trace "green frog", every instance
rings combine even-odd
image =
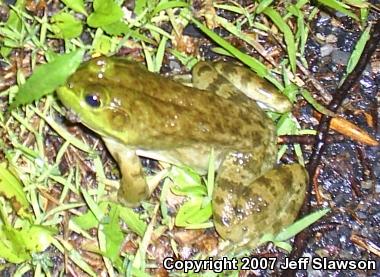
[[[216,230],[222,238],[235,242],[256,244],[258,239],[265,233],[275,234],[294,221],[303,202],[308,175],[302,165],[296,164],[275,166],[277,152],[275,126],[262,109],[283,112],[291,110],[291,103],[271,85],[245,67],[223,62],[200,62],[193,67],[193,87],[186,86],[157,74],[150,72],[138,63],[119,58],[99,57],[83,63],[79,68],[57,92],[60,101],[75,114],[82,123],[101,136],[110,152],[118,164],[122,175],[121,183],[118,193],[118,201],[129,206],[137,206],[140,201],[148,197],[150,193],[143,171],[139,156],[155,159],[180,166],[188,166],[204,175],[208,168],[210,149],[214,149],[215,156],[216,180],[212,198],[213,218]]]

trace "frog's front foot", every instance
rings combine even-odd
[[[150,194],[148,185],[144,175],[143,169],[141,164],[140,159],[136,154],[135,149],[130,149],[126,147],[122,144],[112,139],[105,138],[104,141],[108,149],[118,164],[122,176],[119,190],[118,191],[118,201],[124,205],[131,207],[138,206],[142,200],[146,199]]]

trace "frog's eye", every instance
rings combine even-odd
[[[95,94],[89,94],[85,96],[85,100],[88,105],[92,107],[97,108],[101,106],[101,101],[99,96]]]

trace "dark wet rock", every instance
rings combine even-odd
[[[314,33],[318,33],[322,35],[322,36],[326,36],[332,33],[331,18],[331,17],[326,14],[322,12],[321,11],[320,15],[314,23],[313,21],[313,26],[312,28]]]
[[[341,32],[340,35],[338,35],[337,47],[341,50],[345,52],[352,52],[356,44],[359,37],[359,33],[345,32]]]
[[[320,51],[320,46],[316,41],[309,39],[307,42],[307,46],[305,49],[305,57],[307,61],[309,66],[309,70],[312,72],[318,72],[319,70],[319,65],[318,65],[321,49]]]
[[[327,43],[320,48],[320,53],[321,57],[329,56],[334,50],[334,46],[331,44]]]
[[[9,12],[10,10],[8,6],[6,5],[4,5],[0,4],[0,22],[6,22],[9,16]]]
[[[16,1],[17,0],[4,0],[4,3],[10,5],[15,5]]]
[[[350,57],[350,53],[345,52],[340,50],[334,50],[332,53],[332,62],[338,64],[343,65],[347,65],[348,61]]]
[[[188,24],[183,31],[183,35],[185,35],[197,38],[206,38],[206,36],[193,24]]]
[[[86,43],[91,44],[91,43],[93,39],[91,33],[86,30],[84,31],[83,31],[80,37],[83,42]]]

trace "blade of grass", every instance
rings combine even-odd
[[[355,20],[359,21],[359,19],[355,14],[348,10],[350,7],[347,5],[341,2],[334,0],[318,0],[318,2],[333,9],[342,13],[354,19]]]
[[[167,1],[169,2],[162,1],[156,6],[151,15],[152,17],[154,16],[161,11],[168,9],[184,7],[189,7],[189,4],[185,2],[181,1]]]
[[[286,23],[281,16],[277,11],[270,7],[267,7],[263,12],[264,14],[268,16],[282,33],[283,33],[285,41],[287,47],[287,51],[290,63],[291,68],[293,73],[296,73],[296,49],[294,36],[290,28]]]
[[[355,46],[355,48],[350,57],[347,66],[346,72],[346,76],[351,73],[356,66],[358,61],[364,50],[366,43],[368,40],[370,36],[370,30],[372,26],[371,27],[371,23],[364,31],[360,37],[358,41]],[[341,80],[340,84],[344,83],[345,77]]]
[[[309,91],[305,89],[301,89],[300,92],[301,94],[309,104],[313,106],[317,111],[323,114],[333,117],[335,116],[335,114],[319,103],[313,98]]]
[[[268,75],[268,71],[266,67],[258,60],[254,58],[249,55],[242,52],[227,41],[206,27],[205,25],[193,18],[192,17],[192,22],[203,32],[223,48],[229,52],[235,57],[248,66],[254,70],[260,77],[264,77]]]
[[[161,39],[161,40],[157,49],[156,56],[155,55],[154,70],[155,72],[159,73],[162,66],[162,64],[165,52],[166,46],[166,42],[167,44],[168,38],[164,36]]]
[[[283,231],[278,234],[275,238],[276,241],[284,241],[289,239],[297,234],[301,231],[317,221],[329,212],[330,210],[329,208],[325,208],[312,213],[299,220],[298,220]]]

